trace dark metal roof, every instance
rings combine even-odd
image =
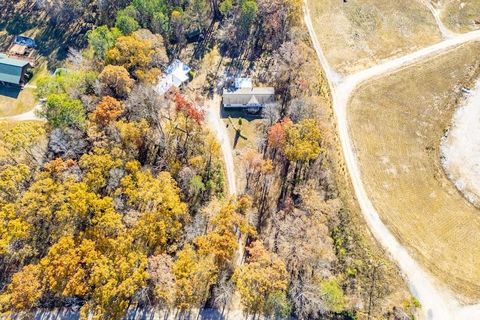
[[[4,55],[0,55],[0,81],[10,83],[16,84],[20,84],[23,73],[23,68],[31,64],[27,61],[9,58]]]

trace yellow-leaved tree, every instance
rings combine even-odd
[[[86,239],[76,244],[74,238],[70,236],[63,237],[49,249],[48,254],[40,262],[43,278],[45,282],[47,291],[63,297],[78,296],[84,296],[91,294],[92,289],[90,286],[91,282],[92,272],[96,265],[101,263],[103,257],[97,252],[93,241]]]
[[[206,256],[212,255],[217,263],[220,265],[226,262],[231,261],[239,245],[238,242],[241,234],[250,235],[255,235],[255,230],[244,217],[237,212],[237,207],[231,202],[230,202],[222,207],[218,214],[213,217],[211,221],[212,230],[205,235],[201,236],[196,239],[196,244],[198,245],[200,254]]]
[[[307,162],[311,160],[315,160],[321,153],[322,149],[320,145],[321,139],[321,133],[317,121],[312,119],[305,119],[296,124],[290,124],[285,127],[285,141],[283,145],[283,151],[289,160],[295,162]]]
[[[3,162],[32,164],[41,160],[46,148],[46,133],[45,126],[42,122],[34,121],[23,121],[19,122],[2,122],[0,125],[0,159]]]
[[[172,267],[172,271],[175,277],[176,297],[176,306],[181,309],[190,309],[196,307],[200,307],[207,299],[210,287],[216,282],[218,269],[216,267],[212,257],[207,257],[200,255],[193,249],[191,245],[187,245],[178,253],[177,258]]]
[[[79,163],[80,167],[83,171],[83,181],[89,188],[92,192],[97,192],[106,187],[109,179],[111,170],[115,168],[119,168],[122,164],[122,161],[119,159],[114,159],[110,153],[106,150],[101,148],[95,148],[92,152],[83,155],[80,159]]]
[[[288,285],[288,274],[284,262],[276,255],[266,250],[260,241],[254,241],[248,249],[249,256],[246,263],[236,269],[233,276],[233,280],[241,297],[242,303],[249,314],[268,314],[272,312],[270,301],[279,296],[284,296]]]
[[[111,246],[109,250],[101,253],[107,258],[97,263],[93,269],[90,284],[91,287],[95,288],[92,294],[91,301],[82,308],[82,316],[87,320],[89,311],[93,312],[94,319],[122,319],[134,296],[141,288],[145,287],[148,276],[146,271],[147,265],[147,258],[145,254],[137,250],[133,244],[134,239],[127,233],[123,233],[110,240]]]
[[[188,218],[187,205],[180,198],[180,191],[169,172],[161,172],[155,177],[149,170],[140,170],[140,164],[136,161],[131,161],[126,163],[126,167],[128,174],[120,181],[120,187],[117,191],[118,195],[126,199],[126,204],[129,209],[138,212],[138,218],[134,223],[132,229],[133,236],[141,249],[150,254],[154,253],[155,251],[164,252],[168,251],[170,246],[174,246],[181,234],[182,227],[184,223]]]
[[[8,165],[0,166],[0,206],[4,205],[8,203],[12,203],[16,201],[25,190],[27,186],[31,173],[31,171],[29,167],[23,164],[17,165]]]
[[[120,98],[126,98],[131,91],[135,82],[130,76],[129,72],[122,66],[111,65],[107,65],[102,71],[99,75],[98,79],[99,79],[102,89],[105,94],[114,96]]]
[[[14,204],[8,204],[4,205],[0,205],[0,256],[6,254],[11,254],[18,250],[10,247],[13,242],[19,243],[20,241],[24,241],[28,239],[29,234],[30,230],[30,225],[23,219],[16,214]]]
[[[114,47],[107,52],[107,61],[112,64],[124,66],[127,70],[132,71],[139,68],[146,68],[151,62],[154,51],[151,42],[147,40],[142,40],[133,35],[129,36],[123,36],[118,38]]]

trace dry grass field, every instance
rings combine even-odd
[[[22,91],[18,88],[15,88],[0,86],[0,118],[5,117],[14,116],[22,113],[27,112],[35,107],[38,102],[35,92],[37,81],[40,77],[47,74],[47,70],[45,64],[38,66],[35,71],[34,75]]]
[[[480,212],[467,202],[448,179],[441,166],[439,150],[440,140],[451,121],[463,85],[471,84],[480,73],[479,42],[464,45],[441,56],[401,70],[394,74],[375,79],[361,85],[352,98],[349,108],[349,126],[367,192],[383,220],[402,243],[408,247],[416,258],[438,278],[468,301],[480,298]]]
[[[347,74],[375,64],[383,59],[412,52],[441,40],[441,36],[433,16],[426,6],[415,0],[349,0],[345,2],[338,0],[307,0],[315,29],[329,62],[336,71],[342,74]]]
[[[441,8],[441,17],[446,27],[455,32],[466,32],[480,29],[480,0],[433,0],[434,4]],[[475,23],[476,20],[479,23]]]
[[[26,112],[33,108],[36,102],[36,98],[34,92],[34,88],[28,87],[20,91],[16,89],[0,87],[0,117],[4,117],[16,115],[21,113]]]

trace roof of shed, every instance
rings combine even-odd
[[[23,70],[24,67],[30,64],[28,61],[21,60],[9,58],[4,55],[0,55],[0,81],[10,83],[20,84]]]
[[[1,55],[0,56],[0,64],[13,66],[22,68],[27,65],[30,64],[29,61],[22,60],[11,58],[3,54]]]

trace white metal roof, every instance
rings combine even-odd
[[[155,89],[159,94],[163,94],[167,92],[172,86],[179,87],[185,82],[189,80],[189,76],[188,75],[191,69],[191,68],[176,58],[165,70],[165,73],[158,84]]]

